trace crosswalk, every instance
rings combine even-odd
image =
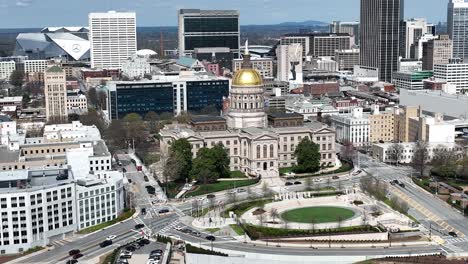
[[[455,238],[449,237],[451,238],[444,238],[444,240],[448,243],[452,244],[455,243],[468,242],[468,237],[459,237]]]
[[[452,251],[456,253],[463,252],[464,250],[452,244],[445,244],[441,247],[451,250],[449,251]]]
[[[169,231],[173,230],[176,226],[180,224],[181,223],[177,220],[173,222],[161,229],[158,233],[163,235],[167,235],[169,232]]]
[[[61,239],[63,240],[55,240],[49,243],[52,245],[56,247],[60,247],[65,245],[71,242],[65,239]]]

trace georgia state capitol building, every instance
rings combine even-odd
[[[294,153],[295,149],[303,138],[308,138],[320,146],[321,160],[322,166],[334,166],[337,161],[335,139],[335,131],[325,124],[317,122],[304,123],[302,115],[296,114],[276,114],[266,115],[265,108],[264,87],[262,77],[252,66],[247,48],[243,58],[242,68],[234,74],[228,102],[229,106],[223,113],[223,117],[197,116],[192,117],[190,125],[169,125],[160,131],[161,141],[161,152],[163,157],[167,157],[171,142],[178,139],[185,138],[192,144],[192,152],[195,157],[200,148],[211,147],[221,142],[230,154],[230,170],[239,170],[248,174],[266,177],[279,176],[279,168],[292,166],[296,164]]]

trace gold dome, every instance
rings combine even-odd
[[[239,69],[235,74],[233,78],[233,81],[232,85],[239,86],[258,86],[263,85],[262,77],[261,76],[256,70],[252,69]]]

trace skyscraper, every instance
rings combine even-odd
[[[47,121],[65,121],[68,119],[67,104],[67,99],[66,80],[65,71],[57,66],[53,66],[45,70],[44,77],[44,89],[46,109],[46,113]]]
[[[466,15],[468,12],[468,2],[465,2],[465,0],[450,0],[448,4],[447,23],[447,28],[450,38],[453,42],[453,57],[463,59],[468,58],[468,16]]]
[[[238,54],[239,52],[240,31],[239,20],[239,12],[234,10],[210,10],[188,9],[182,9],[178,11],[178,32],[179,54],[181,56],[193,53],[196,48],[229,48],[233,52]]]
[[[399,45],[401,21],[403,17],[404,4],[404,0],[361,0],[361,15],[360,13],[361,31],[360,62],[362,66],[370,67],[378,69],[379,73],[379,80],[391,82],[392,73],[398,71]]]
[[[111,11],[104,13],[89,13],[89,37],[91,48],[91,68],[116,69],[120,69],[122,65],[125,61],[136,53],[137,46],[136,33],[136,14],[131,12],[126,13]]]
[[[432,34],[433,25],[427,23],[426,19],[422,18],[412,18],[414,19],[404,20],[401,29],[401,37],[400,44],[401,42],[400,51],[400,55],[405,58],[419,59],[417,52],[419,41],[424,35],[428,34]]]

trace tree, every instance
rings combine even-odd
[[[27,108],[28,105],[31,100],[30,95],[26,93],[24,93],[22,99],[22,106],[23,108]]]
[[[173,114],[168,112],[163,112],[162,114],[161,112],[160,119],[161,120],[169,120],[173,118]]]
[[[192,151],[192,146],[188,140],[184,138],[173,141],[173,142],[169,148],[169,159],[172,155],[173,160],[176,156],[180,161],[179,166],[180,166],[177,170],[180,175],[177,177],[172,178],[179,179],[185,179],[189,177],[190,172],[192,168],[192,160],[193,156]]]
[[[93,87],[88,89],[88,97],[89,103],[95,107],[97,107],[99,104],[96,88],[93,88]]]
[[[271,208],[269,212],[269,216],[273,219],[273,222],[275,222],[276,218],[280,217],[279,216],[278,210],[275,208]]]
[[[103,91],[99,91],[97,94],[98,104],[98,109],[105,110],[107,110],[107,93]]]
[[[226,178],[230,177],[230,169],[229,171],[230,159],[228,154],[228,150],[224,147],[222,143],[217,143],[212,149],[211,147],[211,152],[212,158],[216,167],[216,171],[218,172],[220,178]]]
[[[316,144],[307,138],[304,138],[297,147],[295,151],[295,155],[297,158],[297,164],[294,168],[294,172],[299,173],[312,173],[316,172],[320,170],[320,158],[321,158],[319,145]]]
[[[421,177],[424,176],[425,171],[427,167],[428,162],[430,162],[429,154],[428,149],[428,143],[424,141],[418,141],[415,146],[413,150],[413,156],[411,164],[412,167],[419,172]]]
[[[203,169],[210,169],[212,173],[208,177],[210,182],[215,182],[218,178],[225,177],[229,177],[230,173],[229,168],[230,159],[226,150],[222,144],[216,144],[213,148],[203,148],[198,151],[197,156],[194,160],[192,170],[190,173],[191,177],[194,178],[200,179],[199,175]],[[197,162],[197,166],[195,166],[195,162]]]
[[[76,113],[72,113],[68,115],[68,120],[69,122],[78,121],[80,120],[80,115],[79,115]]]
[[[341,148],[341,157],[345,160],[352,162],[353,162],[357,153],[357,152],[352,142],[350,141],[344,141]]]
[[[176,119],[174,120],[181,124],[188,124],[190,122],[191,118],[191,117],[190,113],[186,112],[183,112],[177,116],[173,119]]]
[[[216,182],[219,177],[219,175],[216,170],[216,166],[213,159],[212,160],[211,150],[207,148],[202,148],[197,152],[197,157],[193,160],[192,167],[190,173],[190,177],[197,180],[201,182],[205,185],[208,183],[212,183]]]
[[[404,149],[405,150],[403,145],[399,143],[395,143],[391,145],[388,150],[390,153],[390,159],[394,161],[397,167],[400,162],[402,158],[402,154],[404,153]]]
[[[93,108],[89,108],[87,113],[80,115],[79,118],[80,122],[84,125],[89,126],[95,125],[97,127],[101,134],[103,134],[105,130],[107,125],[102,116],[102,115]]]
[[[171,152],[166,162],[164,168],[163,174],[165,178],[165,180],[166,184],[169,180],[172,181],[176,181],[185,179],[187,176],[187,174],[184,174],[187,167],[187,162],[184,158],[182,154],[178,152]]]
[[[16,87],[20,87],[22,86],[24,82],[24,78],[25,76],[23,71],[15,70],[11,73],[10,78],[10,84]]]
[[[124,126],[122,121],[120,120],[113,120],[105,131],[104,136],[106,140],[108,146],[112,153],[114,151],[112,150],[122,149],[128,147],[126,140],[126,134]]]
[[[453,150],[448,150],[444,145],[439,145],[434,149],[434,153],[433,158],[431,162],[434,171],[436,171],[438,175],[444,178],[450,178],[457,177],[457,170],[458,164],[457,166],[458,157],[457,153]]]
[[[152,111],[151,111],[147,113],[144,118],[144,121],[147,122],[149,129],[151,133],[157,133],[157,128],[159,117],[159,116],[156,112]]]
[[[125,115],[123,119],[123,121],[128,122],[133,122],[142,121],[142,117],[139,114],[135,113],[132,113]]]

